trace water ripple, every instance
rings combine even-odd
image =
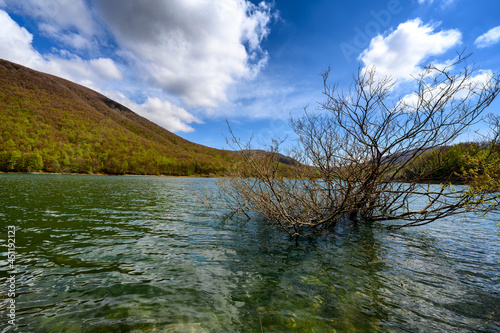
[[[377,228],[338,229],[336,233],[315,239],[303,239],[298,247],[280,232],[269,228],[261,221],[252,221],[242,224],[217,222],[196,201],[192,194],[205,186],[214,186],[212,179],[152,177],[125,177],[0,174],[0,225],[15,225],[18,251],[16,281],[16,314],[19,332],[223,332],[286,331],[309,332],[356,331],[396,331],[417,332],[440,331],[467,332],[500,332],[500,250],[496,226],[499,216],[481,217],[473,215],[451,220],[444,220],[419,228],[393,231]],[[7,261],[0,261],[0,282],[4,285],[9,272]],[[7,233],[0,233],[0,248],[6,249]],[[0,300],[0,307],[6,307],[6,300]]]

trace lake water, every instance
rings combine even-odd
[[[17,332],[391,332],[500,332],[500,237],[496,226],[499,216],[482,217],[473,215],[439,221],[424,227],[392,231],[381,228],[338,229],[336,233],[313,240],[302,239],[297,247],[282,231],[267,228],[263,221],[252,221],[245,224],[218,221],[196,202],[193,193],[214,185],[214,179],[194,178],[0,174],[0,293],[0,332],[15,332],[7,320],[7,277],[11,275],[7,254],[8,226],[16,226],[15,240],[17,248],[15,309]]]

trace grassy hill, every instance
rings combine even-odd
[[[237,155],[228,151],[217,150],[190,142],[141,117],[122,105],[92,90],[66,80],[46,74],[0,59],[0,171],[33,172],[33,171],[75,173],[134,174],[201,175],[222,172],[237,159]]]

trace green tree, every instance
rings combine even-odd
[[[0,171],[9,171],[8,167],[8,163],[10,159],[10,154],[12,154],[8,151],[1,151],[0,154]]]
[[[9,158],[7,162],[7,171],[21,171],[22,154],[20,151],[16,150],[15,150],[11,152]]]
[[[12,139],[10,139],[6,141],[4,145],[4,146],[9,149],[13,149],[17,146],[16,145]]]
[[[43,160],[41,155],[37,152],[35,153],[31,153],[25,154],[24,159],[24,168],[23,166],[24,171],[33,172],[38,172],[42,170],[43,168]]]

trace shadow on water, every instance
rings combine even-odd
[[[500,253],[494,220],[471,217],[439,223],[432,226],[395,231],[361,225],[355,228],[343,227],[315,239],[301,239],[298,247],[281,231],[269,228],[262,221],[254,220],[244,224],[216,222],[210,213],[198,204],[191,193],[214,182],[210,179],[151,177],[124,177],[0,174],[0,194],[0,225],[15,225],[17,229],[16,317],[20,332],[290,332],[398,331],[417,332],[425,331],[482,332],[500,331],[500,272],[498,268]],[[2,260],[0,270],[1,285],[9,275],[9,267]],[[0,246],[5,249],[7,236],[3,227],[0,234]],[[4,311],[0,316],[0,326],[5,324]],[[0,300],[0,307],[5,308],[5,300]]]

